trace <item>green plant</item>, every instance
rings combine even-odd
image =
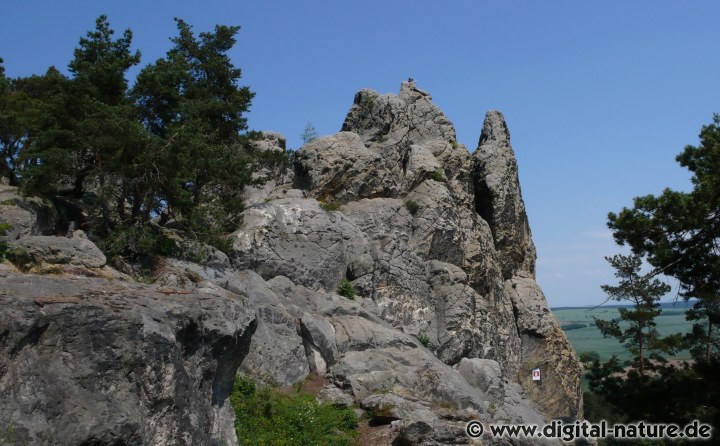
[[[15,444],[15,429],[13,424],[11,422],[5,426],[4,430],[0,430],[0,446],[11,445]]]
[[[376,99],[376,97],[371,95],[366,95],[362,96],[361,102],[364,106],[369,107],[371,107],[374,103]]]
[[[353,301],[355,296],[355,291],[353,285],[348,279],[344,279],[338,284],[337,291],[338,294],[347,298]]]
[[[5,258],[8,260],[21,270],[26,271],[30,269],[39,263],[37,259],[22,248],[18,247],[8,247],[4,254]]]
[[[430,340],[430,338],[423,332],[421,332],[418,338],[420,342],[423,346],[427,348],[429,344]]]
[[[335,211],[339,210],[341,205],[337,203],[329,203],[321,202],[320,207],[325,210],[329,212],[331,211]]]
[[[492,403],[491,402],[488,406],[487,410],[489,414],[493,417],[494,417],[498,410],[496,406]]]
[[[4,241],[0,241],[0,262],[4,260],[5,258],[6,253],[8,250],[8,246],[7,242]],[[7,235],[7,231],[13,227],[9,224],[5,223],[0,223],[0,236],[4,236]]]
[[[341,408],[327,404],[319,404],[311,394],[296,390],[286,394],[268,386],[258,386],[250,379],[237,376],[230,400],[236,415],[235,427],[240,444],[264,446],[279,445],[356,445],[358,437],[357,426],[357,418],[352,408]]]
[[[439,182],[443,182],[446,180],[442,171],[438,169],[433,172],[430,177],[432,179]]]
[[[313,125],[311,124],[313,123],[308,123],[303,132],[301,135],[301,139],[303,140],[303,144],[307,144],[317,139],[318,135],[317,131]]]
[[[176,249],[175,242],[153,226],[147,224],[140,227],[135,226],[129,227],[119,227],[108,234],[108,236],[99,243],[99,247],[110,259],[119,256],[127,256],[136,257],[140,256],[163,255],[170,255],[174,253]],[[209,239],[209,244],[212,244]]]
[[[203,241],[224,253],[228,255],[232,253],[233,247],[233,239],[229,237],[219,233],[219,231],[212,230],[200,237],[201,241]]]
[[[408,211],[409,211],[412,216],[416,215],[420,208],[420,205],[416,202],[412,200],[409,200],[405,202],[405,206]]]

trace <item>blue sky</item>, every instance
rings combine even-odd
[[[133,29],[135,46],[142,51],[144,64],[163,56],[175,31],[173,17],[183,18],[198,31],[210,31],[215,24],[241,25],[238,41],[230,56],[243,71],[243,83],[257,93],[248,117],[252,129],[282,131],[292,148],[299,148],[302,130],[310,121],[322,135],[338,132],[356,91],[365,87],[397,93],[401,81],[411,76],[429,93],[457,127],[459,140],[474,151],[486,110],[500,109],[506,117],[519,164],[521,184],[538,253],[538,278],[552,306],[591,305],[604,301],[599,285],[615,281],[602,256],[618,252],[606,227],[606,214],[631,204],[633,196],[660,193],[664,187],[688,189],[688,174],[673,160],[686,144],[697,144],[699,131],[720,109],[718,42],[720,38],[720,1],[631,1],[582,2],[574,1],[354,1],[197,1],[4,0],[0,17],[0,54],[10,77],[44,72],[50,64],[64,70],[80,37],[93,28],[95,18],[104,12],[115,30]]]

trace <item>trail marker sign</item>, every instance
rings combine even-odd
[[[540,368],[535,368],[533,369],[532,370],[532,380],[535,381],[541,381]]]

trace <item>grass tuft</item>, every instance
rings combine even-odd
[[[358,444],[358,421],[353,409],[317,403],[313,395],[296,390],[288,394],[266,386],[258,386],[250,379],[243,377],[237,377],[230,399],[236,415],[235,426],[239,444],[263,446],[280,445],[320,445],[349,446]]]

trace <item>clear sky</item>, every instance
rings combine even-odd
[[[474,152],[486,110],[500,109],[506,117],[519,163],[521,184],[538,253],[538,278],[552,306],[599,304],[604,299],[599,285],[615,281],[603,257],[618,252],[606,227],[606,214],[630,205],[634,196],[660,193],[664,187],[689,189],[689,175],[673,160],[686,144],[697,144],[700,127],[720,111],[719,1],[690,2],[649,0],[589,2],[571,1],[458,0],[447,2],[420,0],[307,1],[239,0],[226,1],[148,0],[4,0],[0,9],[0,51],[9,77],[42,73],[51,65],[65,70],[80,37],[93,27],[96,16],[106,13],[115,31],[134,30],[134,47],[141,50],[145,64],[165,54],[175,33],[174,17],[184,18],[197,32],[211,30],[215,24],[242,26],[232,59],[243,71],[243,83],[257,93],[248,117],[252,129],[281,131],[287,137],[289,146],[297,149],[304,126],[311,122],[321,135],[338,132],[356,91],[366,87],[397,94],[401,81],[412,76],[421,88],[427,90],[457,128],[459,140]]]

